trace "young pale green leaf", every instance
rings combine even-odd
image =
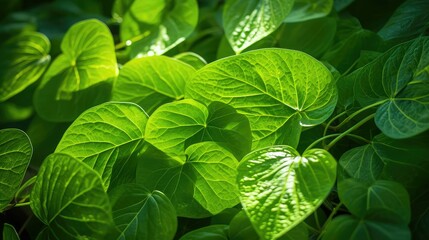
[[[132,57],[136,57],[156,55],[161,55],[185,40],[194,30],[197,24],[198,18],[198,6],[196,0],[173,0],[169,1],[161,0],[154,0],[150,1],[142,0],[135,0],[123,16],[123,21],[120,26],[120,32],[121,40],[127,44],[130,48],[130,53]]]
[[[5,101],[23,90],[39,79],[49,65],[51,58],[49,54],[50,48],[50,43],[46,36],[37,32],[26,32],[12,38],[4,44],[0,46],[0,56],[2,56],[0,60],[0,102]]]
[[[322,240],[340,239],[357,240],[378,240],[382,239],[397,240],[411,240],[411,234],[408,226],[399,220],[398,222],[396,215],[391,215],[387,212],[379,211],[366,216],[363,218],[359,218],[349,215],[342,215],[335,218],[328,225],[325,233],[322,238]]]
[[[18,129],[9,128],[11,129],[6,129],[0,130],[0,212],[10,203],[19,187],[24,176],[31,159],[33,151],[30,140],[26,133]]]
[[[18,240],[20,239],[18,234],[13,226],[9,224],[5,223],[3,226],[3,230],[2,237],[3,240]]]
[[[327,16],[331,11],[333,7],[334,1],[332,0],[294,0],[293,7],[291,11],[287,16],[284,21],[287,22],[300,22],[323,17]]]
[[[158,240],[173,239],[176,232],[177,224],[177,219],[174,207],[166,196],[162,192],[156,191],[151,192],[141,186],[134,184],[124,184],[115,189],[110,193],[113,216],[116,226],[120,230],[120,235],[114,239],[125,239],[129,240],[138,239],[149,239]]]
[[[35,184],[30,196],[31,203],[30,205],[33,212],[43,223],[47,225],[49,233],[46,234],[65,239],[74,239],[78,238],[85,239],[101,238],[113,225],[111,209],[108,196],[104,190],[100,176],[86,164],[74,158],[64,154],[55,153],[47,157],[39,170]]]
[[[115,186],[125,182],[135,181],[135,170],[137,162],[136,154],[140,151],[142,147],[147,119],[146,113],[138,105],[131,103],[108,102],[94,107],[87,110],[78,117],[65,132],[56,149],[55,152],[67,154],[85,163],[99,173],[102,178],[103,184],[106,189],[111,185]]]
[[[425,30],[429,28],[429,14],[427,14],[429,11],[429,1],[425,0],[407,0],[402,3],[395,11],[387,22],[377,33],[385,40],[400,39],[405,39],[423,34]]]
[[[165,104],[157,109],[150,117],[146,126],[146,140],[157,148],[171,156],[176,156],[184,158],[186,148],[195,143],[207,141],[212,141],[224,144],[239,160],[250,151],[251,145],[251,134],[249,122],[245,116],[237,113],[235,109],[225,104],[218,102],[213,102],[207,107],[197,101],[189,99],[179,101]]]
[[[244,114],[249,120],[251,126],[253,138],[253,148],[269,146],[276,144],[286,144],[296,147],[301,131],[301,126],[306,126],[320,124],[330,116],[335,107],[337,96],[336,88],[330,71],[322,64],[307,54],[293,50],[279,49],[261,49],[222,59],[209,64],[197,71],[196,76],[190,80],[186,86],[186,97],[195,99],[207,103],[214,101],[218,101],[226,103],[237,109],[238,113]]]
[[[355,71],[340,81],[344,84],[354,83],[354,95],[361,106],[379,103],[380,105],[376,111],[375,122],[379,129],[386,135],[392,138],[407,138],[416,135],[429,129],[429,75],[428,71],[429,65],[429,37],[423,37],[397,46],[385,53],[374,61]]]
[[[150,114],[157,108],[163,104],[184,98],[185,84],[195,74],[195,69],[190,66],[175,59],[163,56],[154,56],[152,57],[146,57],[132,60],[126,63],[121,70],[119,75],[113,86],[112,100],[119,101],[127,101],[137,103],[146,111]]]
[[[223,16],[223,25],[226,37],[235,52],[239,53],[256,42],[267,36],[278,28],[289,13],[295,0],[250,0],[246,1],[234,0],[227,0],[224,7]]]
[[[209,226],[203,227],[189,232],[182,236],[179,240],[228,240],[228,232],[229,226],[227,225],[211,225]]]
[[[117,66],[113,39],[109,29],[105,24],[97,20],[92,19],[82,21],[77,23],[70,28],[65,35],[61,44],[62,54],[55,59],[44,76],[34,95],[34,102],[37,113],[42,117],[50,121],[72,121],[81,113],[88,108],[106,101],[110,98],[110,94],[112,81],[117,75]]]
[[[185,52],[176,55],[173,57],[181,61],[190,65],[196,69],[197,70],[203,67],[207,64],[206,60],[199,55],[195,53],[191,52]]]
[[[239,203],[237,186],[235,180],[237,174],[236,169],[238,162],[232,154],[216,143],[212,142],[203,142],[192,145],[186,149],[187,158],[185,162],[164,158],[157,159],[144,156],[138,166],[137,182],[150,189],[158,189],[167,195],[174,205],[178,216],[198,218],[205,217],[219,213],[225,209],[232,207]]]
[[[340,171],[344,172],[345,178],[351,177],[360,181],[371,183],[378,179],[382,172],[384,167],[384,163],[381,158],[377,154],[374,149],[372,145],[368,144],[363,146],[357,147],[349,150],[342,155],[339,161]]]
[[[262,239],[274,239],[278,238],[290,230],[301,222],[321,205],[331,190],[335,182],[336,176],[336,161],[327,151],[320,149],[312,149],[305,152],[302,156],[293,148],[289,146],[273,146],[257,150],[245,156],[239,165],[237,181],[240,193],[240,199],[242,204],[254,227]]]
[[[398,218],[402,219],[404,224],[408,224],[410,221],[411,213],[410,206],[410,202],[407,190],[400,184],[394,181],[378,180],[370,184],[365,183],[353,178],[349,178],[341,181],[338,184],[338,194],[340,199],[351,213],[355,216],[363,218],[365,214],[378,209],[382,209],[397,214]]]

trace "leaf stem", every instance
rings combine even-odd
[[[14,207],[16,207],[29,206],[31,202],[24,202],[22,203],[18,203],[14,204]]]
[[[335,144],[345,136],[351,134],[349,133],[355,130],[370,120],[375,116],[375,113],[374,113],[370,115],[369,115],[359,122],[344,132],[342,133],[330,142],[325,148],[325,150],[328,150]],[[367,141],[366,138],[365,140]],[[355,134],[354,136],[356,136]]]
[[[324,129],[323,136],[326,136],[327,131],[331,124],[336,120],[342,116],[348,113],[346,112],[348,111],[343,111],[345,112],[342,112],[334,117],[328,121]]]
[[[34,176],[29,179],[23,184],[21,186],[17,191],[15,194],[14,198],[17,199],[23,191],[33,184],[35,183],[36,179],[37,176]]]
[[[325,222],[322,227],[319,235],[316,240],[322,239],[321,238],[324,233],[325,233],[326,229],[326,228],[331,221],[332,221],[333,217],[337,214],[338,210],[342,207],[343,203],[341,202],[335,207],[334,208],[329,216]]]
[[[382,101],[381,101],[371,104],[360,109],[350,115],[339,124],[337,126],[333,126],[334,129],[336,130],[342,127],[347,123],[353,118],[359,114],[367,110],[379,105],[383,104],[386,101],[384,100]]]
[[[329,138],[341,136],[344,133],[334,133],[336,134],[332,134],[324,136],[323,137],[316,140],[307,147],[304,152],[312,148],[319,143],[324,141],[325,140]],[[348,133],[346,136],[349,136],[360,140],[366,143],[370,143],[370,141],[365,138],[358,135]],[[326,149],[325,146],[324,148]]]

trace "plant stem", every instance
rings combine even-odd
[[[332,211],[331,213],[323,225],[319,235],[316,240],[319,240],[325,232],[326,230],[326,228],[341,207],[342,207],[343,203],[341,201]]]
[[[16,207],[29,206],[31,202],[24,202],[22,203],[18,203],[14,204],[14,207]]]
[[[347,123],[353,118],[359,114],[367,110],[379,105],[383,104],[386,101],[384,100],[369,105],[358,110],[350,115],[339,124],[337,126],[333,126],[334,129],[338,129],[345,125]]]
[[[343,134],[344,133],[337,133],[335,134],[331,134],[323,137],[316,140],[307,147],[304,152],[312,148],[316,145],[322,141],[322,142],[327,139],[330,138],[339,136]],[[360,140],[367,143],[370,143],[370,141],[365,138],[358,135],[352,134],[348,133],[350,134],[346,134],[346,136],[349,136]],[[325,146],[324,148],[326,149]]]
[[[364,124],[368,121],[372,119],[375,115],[375,113],[370,115],[369,115],[365,118],[350,128],[344,132],[342,133],[330,142],[325,148],[325,150],[328,150],[335,144],[345,136],[350,134],[349,133],[355,130]]]
[[[36,181],[36,177],[38,176],[34,176],[28,180],[23,184],[21,186],[17,191],[15,195],[15,199],[18,198],[23,191],[30,186]]]
[[[333,122],[339,118],[347,113],[347,111],[343,111],[345,112],[342,112],[334,117],[328,121],[324,129],[323,136],[325,136],[327,132],[328,129]]]

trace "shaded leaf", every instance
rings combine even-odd
[[[13,226],[9,224],[5,223],[3,226],[3,230],[2,237],[3,240],[18,240],[20,239],[18,234]]]
[[[284,21],[287,22],[298,22],[305,21],[317,18],[325,17],[330,13],[333,6],[333,0],[295,0],[291,12],[287,16]]]
[[[205,227],[194,230],[189,232],[180,238],[180,240],[228,240],[228,225],[211,225]]]
[[[336,161],[327,151],[320,149],[313,149],[306,151],[301,157],[295,149],[289,146],[273,146],[254,151],[245,157],[239,164],[237,181],[239,188],[241,202],[254,227],[262,239],[271,239],[280,237],[302,221],[320,206],[331,190],[334,184],[336,177]]]
[[[190,65],[196,69],[197,70],[201,68],[207,64],[206,60],[199,55],[195,53],[191,52],[185,52],[176,55],[173,57],[181,61]]]

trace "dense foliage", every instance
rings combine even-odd
[[[429,239],[429,0],[388,1],[344,0],[150,0],[58,0],[50,1],[10,0],[0,10],[0,208],[3,239],[247,239],[375,239]]]

